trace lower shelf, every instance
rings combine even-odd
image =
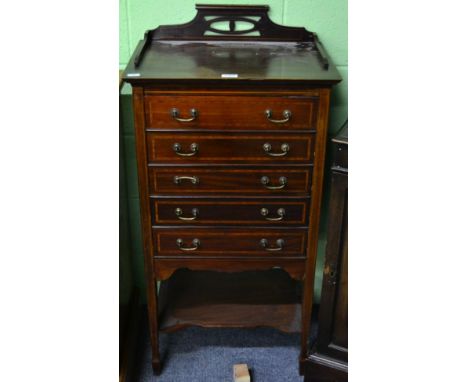
[[[169,332],[191,326],[196,326],[216,328],[221,327],[241,328],[266,326],[276,328],[285,332],[301,332],[301,302],[300,283],[291,278],[284,270],[274,269],[266,271],[254,271],[235,273],[224,273],[208,271],[192,271],[185,269],[179,269],[168,279],[161,282],[159,294],[160,307],[159,320],[159,330]]]

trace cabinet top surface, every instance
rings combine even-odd
[[[192,79],[233,81],[240,80],[252,80],[307,81],[320,82],[332,84],[340,81],[341,77],[333,65],[326,70],[322,68],[316,52],[309,46],[299,46],[295,43],[230,42],[202,41],[162,41],[152,43],[140,65],[137,69],[131,60],[124,73],[124,79],[129,82],[138,82],[138,80],[179,79],[183,80]]]
[[[123,75],[124,80],[133,84],[153,82],[202,81],[231,82],[300,82],[317,85],[331,85],[341,81],[341,77],[327,55],[316,34],[301,28],[281,26],[272,22],[267,15],[268,7],[230,6],[198,6],[196,18],[189,23],[173,26],[162,26],[146,32],[145,39],[140,41]],[[229,30],[216,28],[217,23],[228,22]],[[237,29],[242,23],[251,25],[245,32]]]

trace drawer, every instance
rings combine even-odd
[[[148,157],[149,162],[178,162],[193,163],[214,162],[233,163],[246,161],[253,162],[299,162],[312,161],[315,141],[315,134],[292,135],[285,134],[253,135],[199,134],[147,133]]]
[[[153,230],[153,237],[155,252],[155,256],[215,256],[219,257],[248,256],[253,257],[286,256],[305,257],[307,234],[307,229],[238,229],[214,228],[208,229],[166,228],[158,228]]]
[[[308,199],[278,200],[265,199],[255,200],[226,200],[192,199],[188,200],[171,198],[171,199],[151,199],[152,221],[154,225],[167,225],[171,224],[181,225],[210,225],[208,224],[225,225],[233,224],[242,225],[306,225],[308,220],[307,215]]]
[[[186,95],[182,94],[172,95],[147,95],[145,97],[145,109],[146,127],[160,129],[213,129],[222,130],[226,129],[241,130],[245,129],[260,130],[282,130],[286,129],[311,130],[316,128],[318,109],[318,98],[307,96],[282,96],[265,94],[260,96],[240,95]]]
[[[312,166],[271,168],[260,168],[256,169],[251,167],[242,168],[210,167],[169,167],[149,166],[149,172],[150,194],[213,194],[217,195],[224,194],[231,194],[238,195],[239,193],[248,194],[279,195],[307,195],[310,191],[312,172]]]

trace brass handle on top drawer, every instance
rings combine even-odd
[[[279,177],[278,182],[279,180],[280,186],[268,186],[268,185],[270,182],[270,180],[268,176],[263,176],[260,180],[264,187],[271,190],[275,190],[284,188],[287,184],[287,178],[283,176]]]
[[[287,110],[284,110],[283,113],[284,119],[276,120],[278,119],[272,119],[272,110],[268,109],[265,112],[265,114],[268,120],[273,123],[285,123],[289,121],[292,116],[292,115],[291,111]]]
[[[174,183],[176,184],[180,184],[182,180],[190,180],[192,184],[196,185],[197,184],[199,183],[199,178],[195,176],[191,177],[192,176],[174,176]]]
[[[193,208],[191,212],[192,212],[192,217],[184,217],[182,216],[183,212],[181,208],[176,208],[175,211],[175,213],[179,220],[190,221],[195,220],[198,216],[199,211],[198,210],[197,208]]]
[[[199,147],[197,143],[192,143],[190,146],[190,153],[184,153],[180,152],[181,148],[181,144],[179,143],[174,143],[173,148],[174,152],[178,155],[181,156],[188,157],[196,155],[198,152]]]
[[[267,155],[274,157],[281,157],[287,155],[290,149],[289,145],[287,143],[283,143],[281,146],[281,149],[282,153],[272,153],[271,151],[272,147],[270,143],[266,143],[263,145],[263,149]]]
[[[197,117],[198,115],[198,111],[194,108],[190,109],[191,118],[181,118],[180,115],[179,109],[175,108],[172,108],[171,111],[171,115],[173,118],[174,119],[180,122],[190,122],[194,121]]]
[[[269,214],[269,210],[266,208],[262,208],[260,212],[262,216],[264,216],[266,220],[271,221],[280,221],[284,218],[285,214],[285,209],[283,208],[279,208],[277,211],[277,213],[279,217],[274,218],[268,217],[266,216]]]
[[[184,243],[183,239],[179,238],[176,241],[176,243],[179,248],[180,249],[184,251],[193,251],[198,249],[201,243],[199,239],[196,238],[192,240],[192,243],[193,247],[183,247]]]
[[[268,246],[269,244],[267,239],[263,238],[262,240],[261,238],[260,245],[261,247],[268,251],[279,251],[283,250],[284,246],[285,243],[283,239],[280,239],[276,240],[276,243],[277,247],[270,247]]]

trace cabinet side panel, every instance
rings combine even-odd
[[[301,371],[303,371],[302,365],[306,358],[309,347],[310,324],[313,301],[314,279],[317,253],[318,243],[320,212],[326,145],[330,96],[330,88],[322,88],[320,92],[319,109],[317,127],[314,163],[314,168],[311,195],[312,193],[309,221],[308,244],[306,266],[306,273],[304,281],[303,306],[302,323],[301,350],[300,358],[301,364]]]
[[[148,187],[147,158],[144,113],[144,95],[143,88],[139,87],[133,87],[133,98],[135,135],[137,158],[138,179],[139,183],[141,222],[142,229],[144,252],[147,295],[148,313],[152,351],[152,359],[153,367],[156,371],[160,371],[160,362],[158,340],[157,294],[155,282],[153,276],[153,267],[152,256],[153,250],[151,236],[151,220]]]

